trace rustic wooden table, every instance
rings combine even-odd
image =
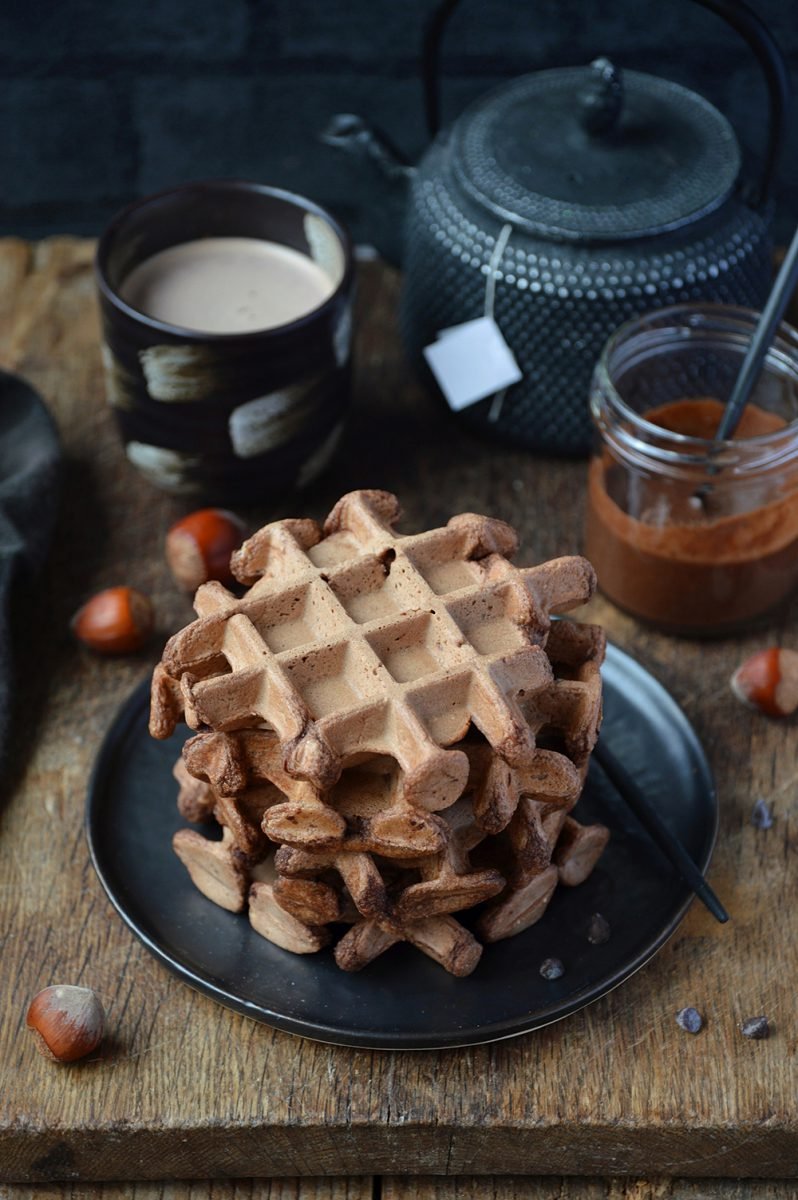
[[[710,878],[733,916],[722,928],[697,904],[658,958],[615,992],[564,1022],[521,1038],[472,1049],[401,1054],[347,1050],[295,1039],[224,1010],[171,977],[130,934],[109,905],[90,865],[82,827],[86,779],[117,705],[152,668],[164,636],[190,619],[189,603],[173,588],[162,557],[163,534],[185,505],[153,491],[124,460],[104,402],[89,242],[63,238],[36,244],[0,241],[0,365],[25,375],[46,397],[62,432],[67,469],[60,520],[50,564],[30,602],[19,640],[20,674],[14,754],[0,809],[0,1181],[0,1197],[197,1197],[350,1198],[533,1198],[786,1197],[798,1194],[795,982],[798,749],[795,723],[771,721],[744,710],[728,691],[728,675],[742,656],[771,643],[796,646],[796,608],[779,625],[748,639],[702,644],[652,635],[598,598],[589,614],[667,686],[696,725],[718,777],[722,828]],[[383,486],[401,495],[409,529],[435,525],[464,509],[500,515],[519,529],[525,562],[580,549],[584,463],[544,461],[470,438],[440,414],[412,381],[401,357],[394,317],[399,279],[388,269],[370,263],[362,268],[355,411],[338,463],[314,491],[251,519],[323,514],[339,494],[356,486]],[[27,1001],[40,987],[55,981],[91,984],[106,1003],[110,1030],[102,1053],[80,1065],[60,1068],[39,1057],[23,1024]],[[151,593],[159,616],[159,638],[139,657],[104,662],[75,646],[68,633],[68,618],[87,594],[124,581]],[[698,1038],[682,1033],[673,1016],[686,1003],[702,1009],[707,1025]],[[738,1022],[762,1012],[773,1022],[769,1041],[744,1040]],[[750,824],[751,804],[761,795],[774,807],[775,825],[763,832]],[[205,1183],[96,1182],[209,1179],[250,1181]]]

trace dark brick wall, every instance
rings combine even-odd
[[[53,232],[97,232],[115,209],[132,198],[186,179],[217,176],[253,178],[307,193],[339,213],[361,241],[370,237],[368,210],[381,202],[377,177],[359,173],[347,159],[320,145],[317,136],[331,114],[344,110],[367,115],[413,158],[425,145],[417,64],[420,29],[433,0],[56,0],[0,0],[0,232],[35,236]],[[451,119],[464,104],[504,78],[537,68],[586,62],[600,53],[609,53],[622,65],[673,78],[703,93],[733,120],[753,168],[764,141],[765,89],[753,60],[737,36],[716,17],[686,0],[535,0],[465,0],[452,21],[446,51],[445,116]],[[794,69],[798,64],[798,0],[750,0],[772,28]],[[793,120],[779,187],[778,227],[783,238],[798,217],[798,120]]]

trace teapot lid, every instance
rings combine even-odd
[[[474,199],[502,219],[541,236],[590,241],[629,239],[653,235],[687,224],[717,208],[730,194],[740,171],[740,151],[732,126],[706,99],[673,82],[638,72],[620,72],[605,58],[588,66],[535,72],[505,85],[471,105],[458,120],[452,134],[451,163],[459,182]]]

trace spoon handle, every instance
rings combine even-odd
[[[616,790],[658,846],[693,892],[720,923],[726,923],[730,916],[680,840],[672,833],[642,789],[600,739],[593,752],[594,758]]]
[[[732,438],[760,373],[761,367],[789,300],[798,283],[798,228],[793,237],[759,320],[714,439],[717,443]]]

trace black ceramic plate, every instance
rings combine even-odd
[[[575,814],[582,821],[600,820],[611,828],[610,844],[590,878],[578,888],[559,887],[543,919],[523,934],[487,947],[473,975],[459,980],[406,944],[394,947],[358,975],[337,969],[330,951],[300,957],[281,950],[253,932],[246,917],[220,909],[196,891],[169,844],[175,830],[185,824],[175,808],[176,788],[171,772],[186,733],[156,743],[147,734],[148,685],[142,684],[123,706],[101,749],[89,790],[86,826],[92,858],[102,883],[121,916],[147,948],[185,982],[239,1012],[283,1030],[336,1044],[382,1048],[430,1048],[476,1044],[518,1035],[565,1017],[611,990],[649,960],[681,922],[693,896],[594,765]],[[711,773],[699,742],[681,710],[653,677],[620,650],[610,647],[604,669],[605,717],[601,738],[634,775],[702,870],[709,862],[716,834],[717,806]],[[611,926],[610,940],[593,946],[585,936],[592,913],[601,912]],[[546,982],[538,969],[545,957],[560,957],[567,970],[558,981]]]

